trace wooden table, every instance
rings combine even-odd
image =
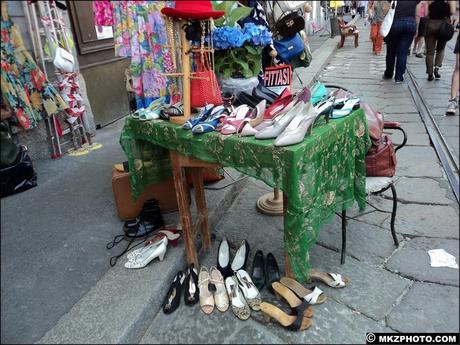
[[[176,194],[180,215],[185,246],[185,251],[188,264],[194,263],[195,267],[199,267],[199,263],[195,243],[195,235],[194,228],[200,228],[202,246],[205,251],[211,247],[211,236],[208,218],[208,214],[204,189],[203,176],[203,168],[218,168],[223,167],[218,164],[202,161],[189,156],[184,156],[173,150],[170,150],[171,165],[172,169]],[[197,222],[194,226],[189,206],[190,205],[188,185],[186,179],[185,168],[190,169],[195,193],[195,199],[198,213]],[[293,277],[287,254],[285,254],[285,275]],[[283,193],[283,211],[286,212],[288,200]]]

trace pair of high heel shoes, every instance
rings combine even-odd
[[[246,267],[250,249],[248,242],[243,240],[234,257],[230,264],[230,251],[227,239],[224,236],[219,245],[217,263],[217,267],[225,279],[225,284],[233,313],[240,319],[245,320],[250,317],[251,310],[259,310],[261,301],[260,292],[245,269]]]
[[[265,260],[262,250],[257,250],[253,260],[252,271],[251,277],[255,284],[258,289],[262,290],[266,285],[270,292],[274,293],[272,287],[272,283],[280,280],[279,267],[275,258],[272,253],[268,253]]]
[[[325,115],[327,121],[331,106],[322,104],[316,108],[309,102],[311,95],[309,89],[305,88],[294,98],[289,102],[281,112],[269,122],[264,123],[260,128],[259,132],[255,135],[256,139],[271,139],[275,138],[274,146],[284,146],[293,145],[302,142],[304,138],[311,130],[314,124],[321,115]]]
[[[290,288],[279,282],[273,282],[272,287],[275,292],[275,294],[278,298],[287,302],[291,310],[287,313],[281,309],[274,305],[263,301],[260,306],[265,322],[270,322],[271,319],[275,319],[279,323],[285,328],[294,331],[303,331],[311,327],[312,323],[311,317],[312,317],[314,313],[313,309],[305,299],[301,300]]]
[[[188,120],[183,124],[182,128],[187,130],[191,130],[193,134],[201,134],[214,131],[220,122],[221,118],[225,117],[229,115],[229,110],[226,106],[222,105],[214,106],[213,104],[209,104],[202,108],[199,114],[195,117]]]
[[[198,278],[199,296],[200,305],[202,310],[205,314],[211,314],[215,307],[221,312],[225,312],[229,306],[229,299],[226,290],[223,277],[220,271],[213,265],[209,270],[206,266],[201,266]]]
[[[182,291],[184,291],[184,303],[189,306],[196,304],[199,300],[200,291],[198,284],[198,274],[196,269],[193,263],[188,266],[186,271],[179,270],[176,275],[175,275],[169,288],[167,293],[164,298],[162,307],[165,314],[170,314],[176,310],[179,307],[182,294]]]
[[[252,136],[257,133],[256,126],[263,122],[263,119],[267,101],[264,99],[253,108],[246,104],[239,105],[238,107],[234,108],[230,114],[221,121],[221,124],[218,129],[221,134],[227,135],[239,133],[242,136]]]

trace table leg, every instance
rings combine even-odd
[[[181,219],[183,236],[184,238],[186,255],[188,264],[194,263],[196,268],[198,265],[198,259],[192,231],[193,224],[192,223],[189,205],[190,205],[187,201],[186,181],[183,169],[180,164],[180,158],[176,151],[170,151],[171,164],[173,175],[176,194]]]
[[[294,275],[292,272],[291,267],[286,249],[285,247],[284,252],[285,272],[285,276],[290,277],[295,279]],[[288,199],[285,194],[284,192],[283,195],[283,216],[285,215],[288,207]]]
[[[208,215],[205,196],[203,178],[203,168],[192,168],[192,177],[195,193],[195,197],[198,213],[198,218],[200,223],[201,235],[202,239],[203,249],[209,249],[211,246],[211,239],[209,226],[208,221]]]

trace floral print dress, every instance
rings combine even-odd
[[[167,78],[160,74],[164,72],[173,72],[170,49],[163,46],[167,45],[167,37],[165,24],[160,12],[161,8],[164,7],[164,1],[112,1],[115,48],[115,55],[123,57],[131,57],[131,71],[134,92],[138,96],[152,99],[164,95],[167,87]]]
[[[39,120],[57,113],[69,107],[68,106],[51,83],[47,80],[45,75],[38,67],[30,54],[25,47],[19,30],[4,11],[2,5],[1,32],[1,89],[2,95],[13,111],[21,126],[25,129],[30,129],[36,127]]]

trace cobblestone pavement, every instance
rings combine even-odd
[[[385,114],[385,119],[401,122],[408,134],[408,145],[398,152],[398,166],[396,180],[399,202],[396,228],[400,242],[399,248],[394,247],[389,229],[389,215],[381,213],[360,216],[357,220],[349,222],[347,258],[345,265],[340,265],[340,220],[336,219],[322,229],[317,243],[309,254],[314,267],[330,272],[339,272],[350,278],[351,284],[342,290],[321,286],[329,298],[325,303],[314,308],[313,326],[306,332],[293,332],[285,330],[275,322],[265,325],[259,312],[254,312],[248,321],[241,322],[229,311],[222,313],[215,311],[209,317],[200,311],[199,306],[187,307],[182,302],[178,310],[172,315],[157,314],[140,343],[365,343],[365,332],[459,332],[459,271],[451,268],[431,268],[427,250],[442,248],[459,258],[459,232],[458,207],[411,97],[406,84],[399,85],[381,79],[385,64],[384,57],[372,55],[368,29],[361,20],[358,24],[361,32],[360,45],[355,49],[349,37],[343,49],[338,50],[322,74],[321,80],[346,86]],[[270,189],[256,180],[251,180],[212,231],[218,236],[210,252],[201,253],[200,260],[203,265],[215,265],[218,245],[223,235],[227,236],[234,252],[244,238],[251,244],[250,265],[256,249],[262,249],[264,253],[273,252],[280,266],[284,265],[282,244],[283,228],[281,217],[269,217],[256,212],[255,201]],[[373,197],[371,201],[382,207],[391,207],[390,199]],[[276,298],[263,290],[263,299],[279,304]],[[394,142],[402,139],[394,134]],[[446,79],[437,83],[444,86]]]

